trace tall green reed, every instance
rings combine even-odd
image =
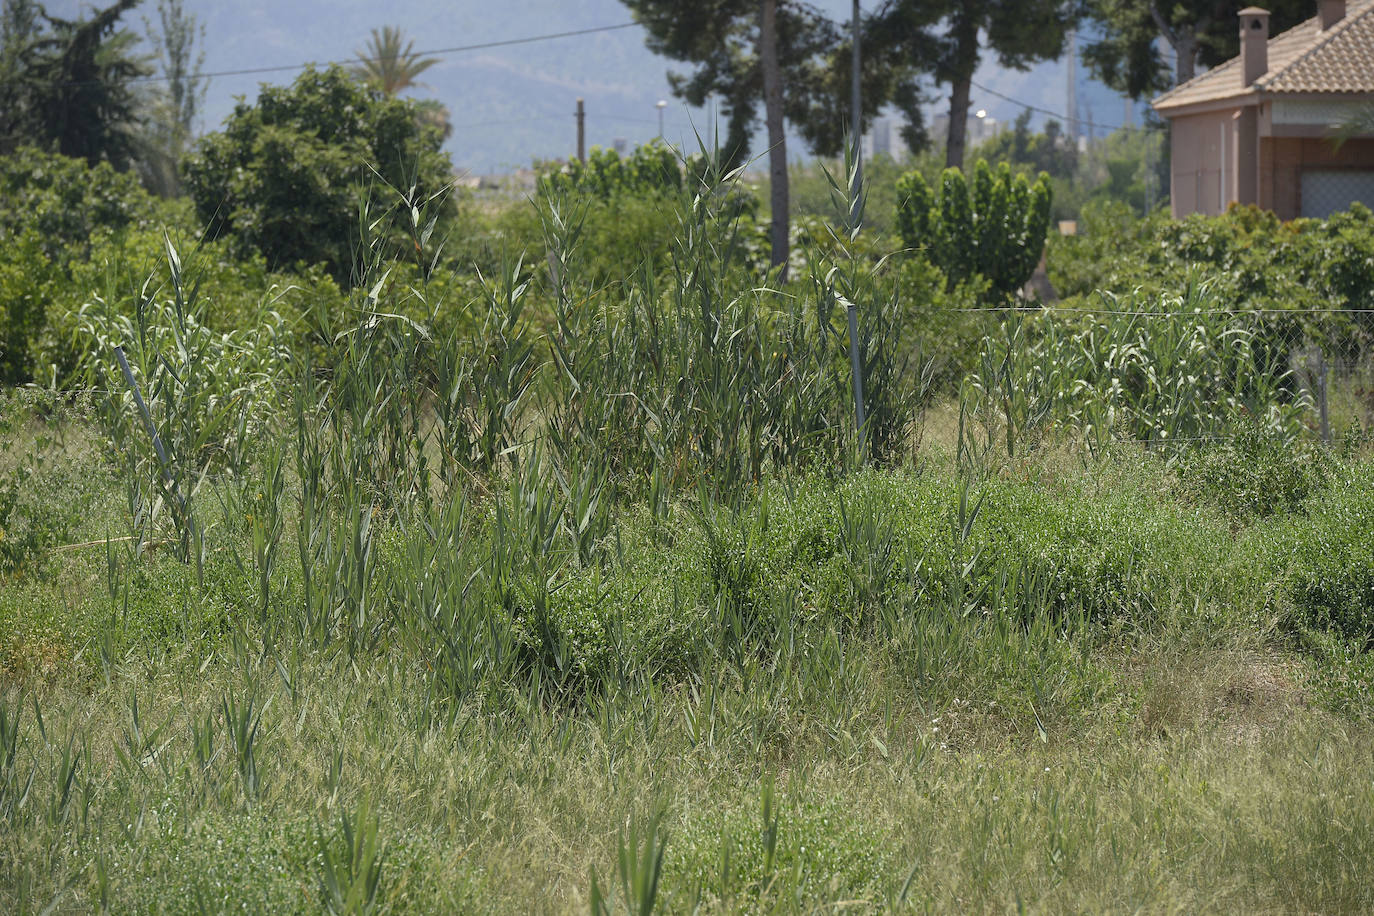
[[[82,367],[85,383],[100,392],[98,418],[114,449],[129,467],[130,502],[139,536],[143,538],[160,517],[169,516],[181,558],[203,561],[205,531],[197,519],[197,496],[212,472],[241,473],[251,460],[255,445],[266,432],[277,407],[278,385],[291,358],[280,316],[264,308],[257,326],[224,333],[212,332],[205,323],[207,304],[194,273],[189,274],[172,242],[166,239],[167,282],[151,277],[126,300],[116,296],[95,297],[77,311],[77,332],[88,355]],[[151,422],[150,430],[115,358],[115,347],[122,347]]]

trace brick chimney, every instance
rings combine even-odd
[[[1249,87],[1268,71],[1267,44],[1269,36],[1269,11],[1256,7],[1248,7],[1241,10],[1239,14],[1242,73],[1242,87]]]
[[[1346,10],[1346,0],[1318,0],[1318,11],[1319,29],[1325,31],[1344,18]]]

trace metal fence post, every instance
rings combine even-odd
[[[1325,358],[1324,351],[1319,350],[1317,360],[1317,393],[1321,441],[1328,446],[1332,440],[1328,404],[1328,376],[1329,368]]]

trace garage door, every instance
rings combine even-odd
[[[1322,218],[1336,212],[1347,210],[1352,202],[1359,201],[1374,209],[1374,171],[1346,170],[1305,170],[1301,176],[1301,216]]]

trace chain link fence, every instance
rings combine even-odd
[[[1100,306],[1032,307],[932,310],[932,325],[949,329],[928,348],[937,362],[944,360],[946,385],[957,394],[966,415],[1003,426],[1011,449],[1016,437],[1054,429],[1098,443],[1123,439],[1155,444],[1225,440],[1257,426],[1285,436],[1305,436],[1329,443],[1342,436],[1365,437],[1374,426],[1374,311],[1214,309],[1188,296],[1147,309],[1118,307],[1108,299]]]
[[[1336,213],[1348,210],[1353,203],[1360,202],[1367,206],[1374,205],[1374,170],[1331,169],[1303,170],[1300,183],[1302,216],[1324,219]]]

